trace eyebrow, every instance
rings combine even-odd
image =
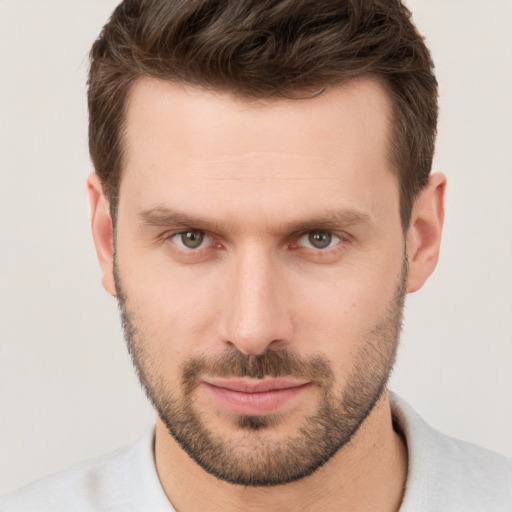
[[[177,227],[192,228],[219,233],[240,231],[238,227],[232,221],[222,222],[192,215],[166,207],[156,207],[138,212],[143,225],[150,227]],[[285,224],[277,224],[271,231],[281,234],[286,234],[315,229],[337,229],[363,225],[372,226],[373,222],[369,214],[357,210],[349,209],[336,209]]]

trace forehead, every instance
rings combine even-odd
[[[296,99],[273,98],[268,100],[240,98],[229,93],[205,90],[188,85],[147,78],[138,79],[132,86],[128,97],[125,127],[126,141],[129,150],[135,149],[139,142],[144,142],[152,135],[166,131],[171,146],[189,149],[199,158],[222,152],[230,153],[263,148],[267,150],[282,150],[284,146],[298,146],[304,150],[317,149],[323,154],[332,148],[332,141],[336,138],[343,147],[354,142],[357,137],[364,138],[374,135],[370,149],[380,150],[387,136],[391,110],[389,95],[378,79],[369,77],[356,79],[327,89],[321,94],[312,98]],[[193,144],[193,139],[200,140],[201,144]],[[232,137],[223,137],[231,131]],[[245,130],[241,135],[239,129]]]
[[[119,199],[130,193],[142,210],[169,203],[186,203],[187,195],[202,199],[203,207],[222,208],[229,202],[239,209],[247,205],[261,203],[261,209],[275,203],[301,202],[304,208],[308,203],[308,195],[318,198],[332,196],[346,202],[364,200],[371,203],[370,193],[375,193],[380,182],[384,180],[396,187],[396,181],[387,159],[388,137],[391,107],[387,92],[377,80],[368,78],[354,80],[326,90],[322,95],[308,99],[276,99],[265,101],[247,101],[226,93],[207,91],[189,86],[150,79],[141,79],[133,85],[127,106],[125,129],[126,154]]]

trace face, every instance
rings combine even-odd
[[[378,82],[367,79],[336,87],[313,99],[248,102],[230,96],[146,79],[135,83],[128,106],[125,138],[127,150],[119,197],[116,232],[115,284],[130,352],[145,389],[171,435],[191,457],[207,471],[227,481],[245,485],[273,485],[292,481],[310,474],[346,445],[373,409],[385,387],[393,363],[400,327],[406,276],[403,233],[400,222],[398,186],[387,159],[390,107],[387,95]]]

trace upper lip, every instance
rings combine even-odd
[[[251,393],[258,393],[276,390],[287,389],[302,386],[309,383],[309,381],[300,381],[289,379],[269,379],[253,381],[254,380],[238,379],[228,379],[212,378],[210,379],[204,379],[204,383],[214,386],[238,392]]]

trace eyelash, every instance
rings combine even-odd
[[[204,256],[204,252],[213,247],[218,249],[222,248],[222,243],[215,237],[206,231],[195,229],[181,229],[183,230],[164,233],[158,237],[162,243],[171,243],[175,248],[175,250],[189,257],[195,257],[199,258]],[[346,244],[350,242],[350,236],[344,233],[328,230],[317,229],[300,233],[294,237],[296,241],[288,244],[287,247],[291,250],[295,250],[305,249],[319,256],[331,254],[345,248]],[[334,245],[321,249],[299,245],[297,241],[313,233],[318,233],[327,234],[338,239]],[[198,233],[210,238],[210,242],[204,247],[192,248],[188,248],[181,244],[179,244],[172,239],[191,232]]]
[[[330,231],[318,230],[313,230],[302,234],[298,237],[298,241],[304,238],[308,241],[311,245],[307,247],[308,249],[317,250],[320,252],[324,252],[335,247],[342,241],[341,237],[334,233]],[[330,237],[328,246],[323,248],[314,247],[311,241],[306,239],[314,234],[328,235]],[[331,247],[332,238],[336,238],[338,241]]]
[[[214,246],[219,249],[223,246],[215,237],[208,232],[196,229],[184,229],[184,230],[168,232],[164,233],[158,237],[160,242],[163,244],[171,244],[174,252],[180,255],[184,256],[188,259],[200,259],[204,257],[205,253]],[[201,234],[210,239],[210,241],[205,247],[192,248],[188,248],[182,244],[179,243],[173,240],[187,233],[196,233]]]

